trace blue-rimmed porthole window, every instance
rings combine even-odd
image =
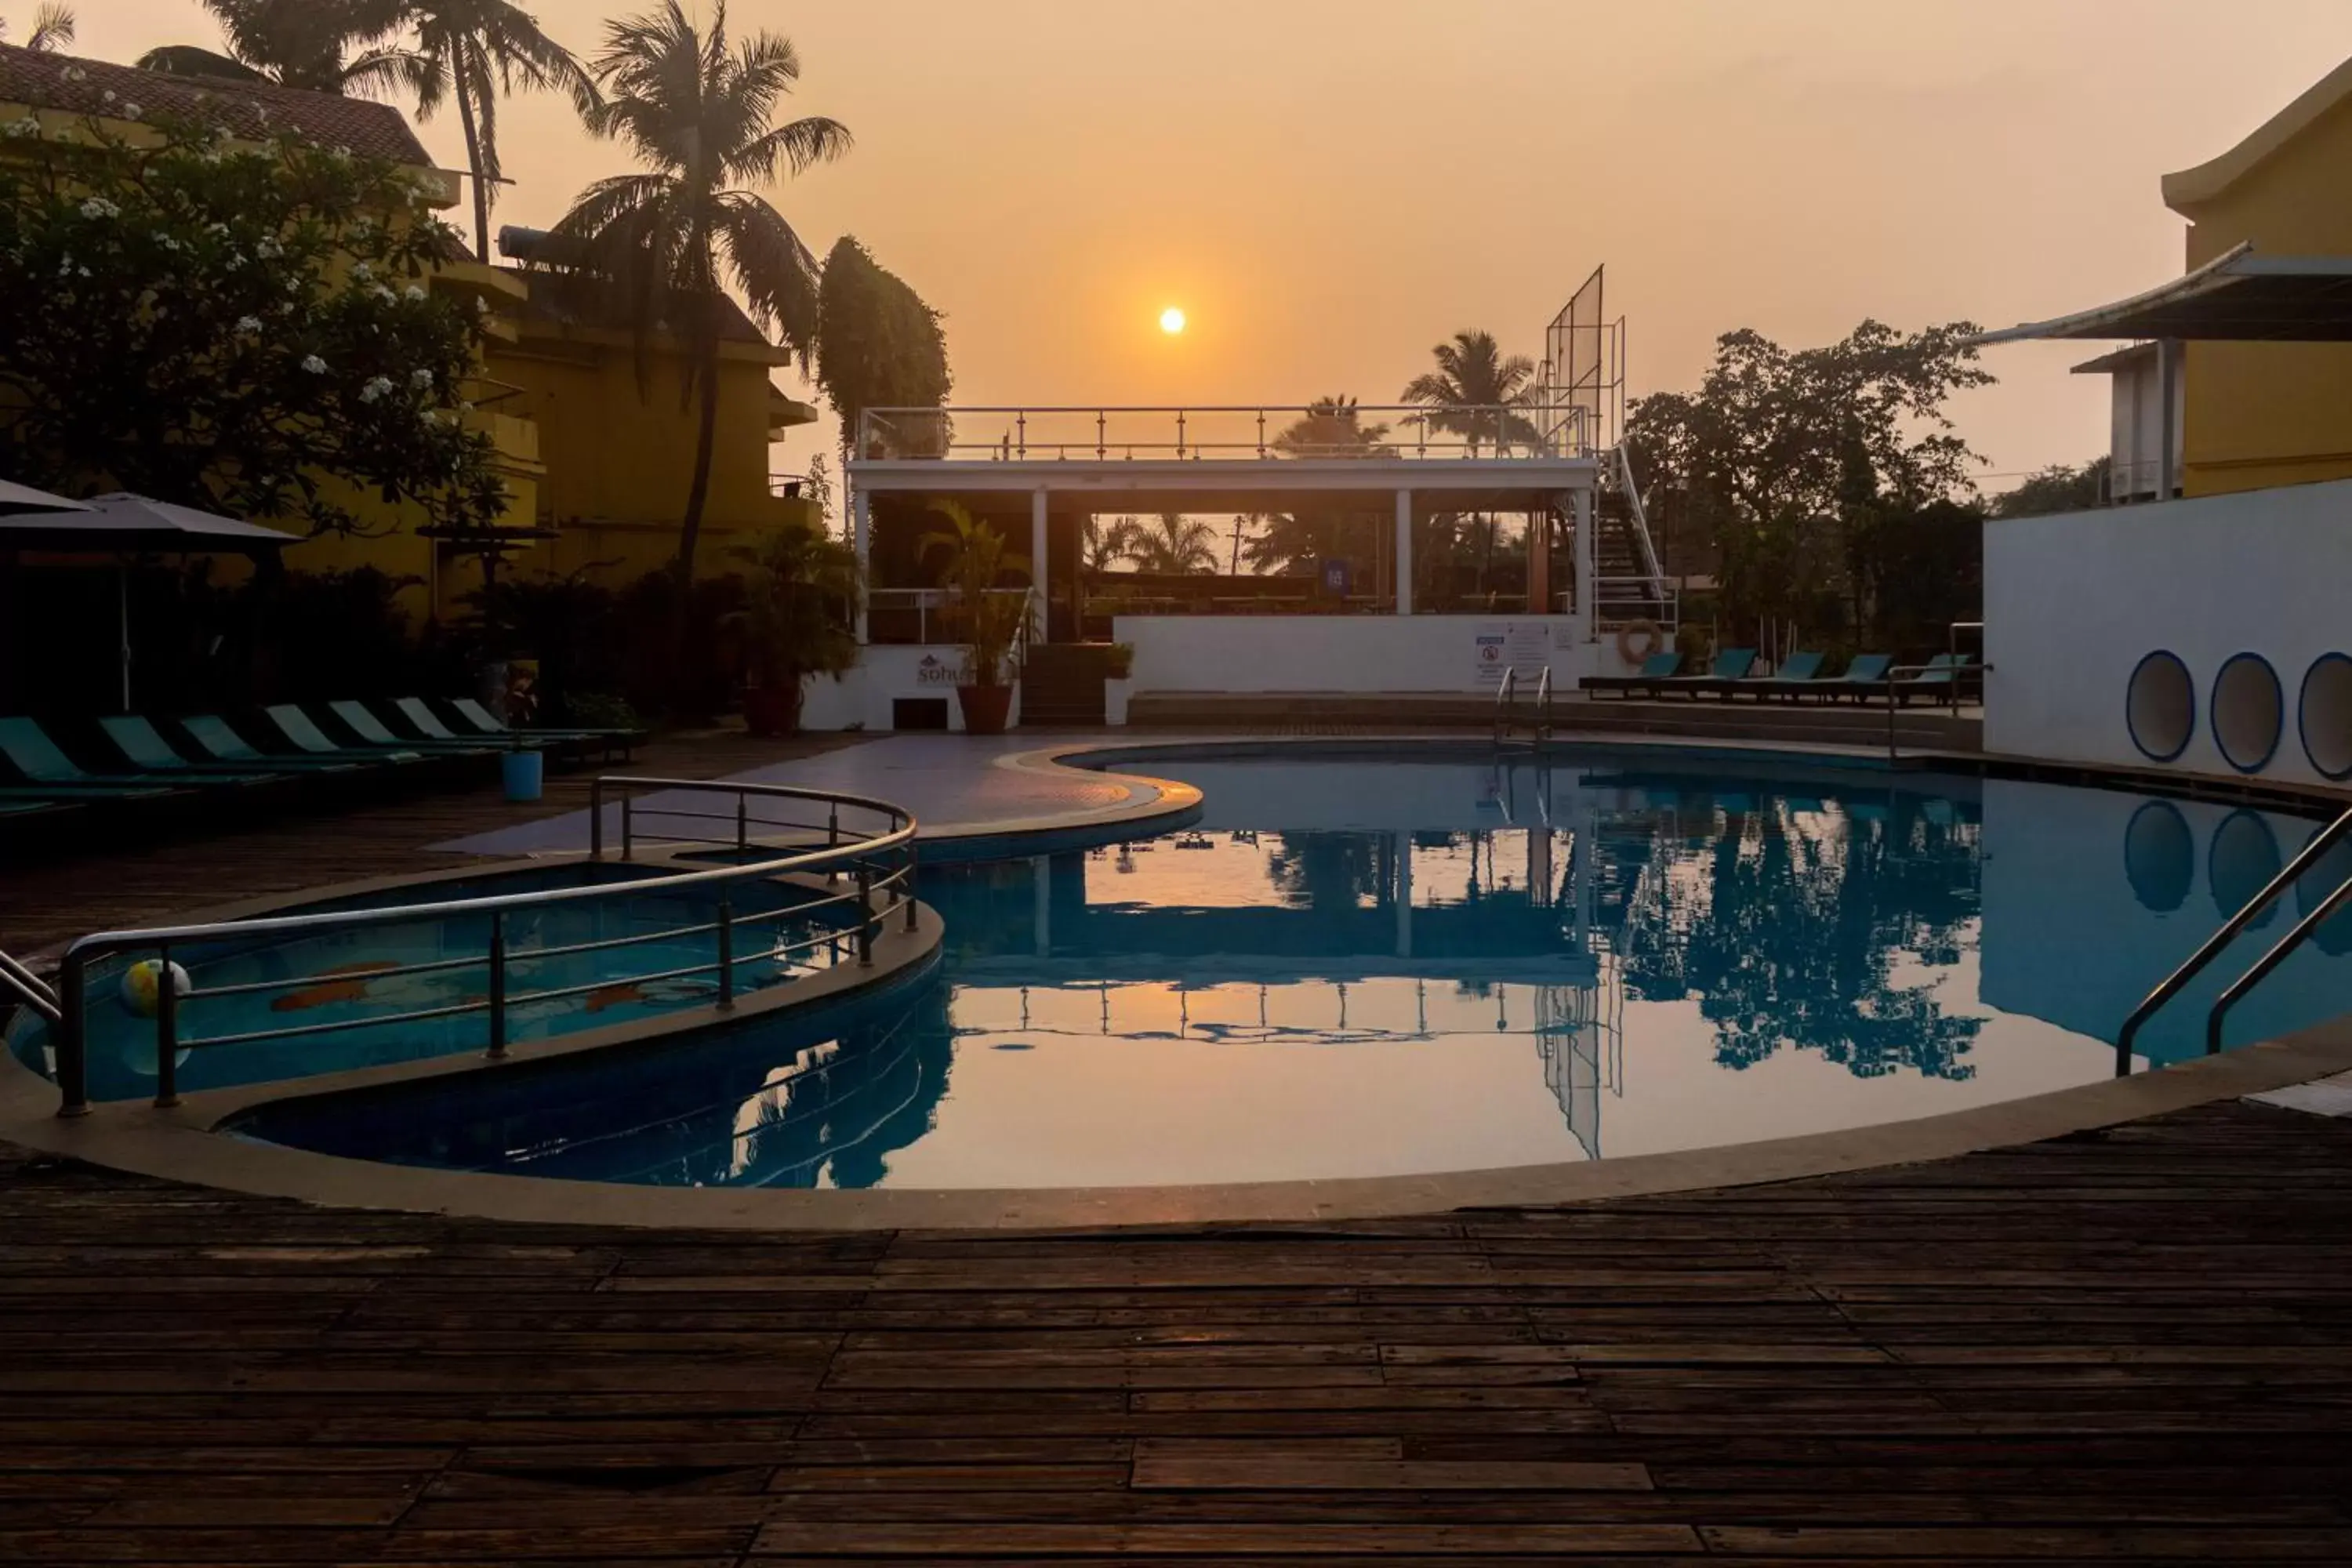
[[[2209,703],[2213,738],[2224,759],[2236,770],[2251,774],[2267,767],[2277,749],[2283,728],[2284,698],[2275,671],[2267,659],[2252,652],[2241,652],[2224,662],[2215,678]]]
[[[2324,654],[2310,666],[2303,679],[2298,704],[2298,726],[2304,750],[2314,769],[2333,781],[2352,777],[2352,657],[2339,651]]]
[[[2143,754],[2154,761],[2168,763],[2177,759],[2186,749],[2194,732],[2196,702],[2195,687],[2185,664],[2169,650],[2158,650],[2146,655],[2133,671],[2126,691],[2126,719],[2133,742]]]

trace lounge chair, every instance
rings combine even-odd
[[[1674,677],[1680,667],[1682,656],[1678,651],[1669,649],[1652,654],[1633,675],[1588,677],[1581,681],[1580,689],[1591,693],[1612,691],[1624,695],[1642,690],[1654,689],[1658,683]]]
[[[575,743],[572,737],[540,731],[507,731],[511,740],[484,734],[476,738],[462,737],[450,731],[423,699],[412,697],[394,700],[394,706],[410,726],[426,742],[476,749],[504,749],[510,745],[531,750],[563,751]],[[484,742],[496,739],[497,745],[485,748]]]
[[[148,719],[131,714],[100,718],[100,728],[127,762],[148,776],[184,781],[189,784],[258,784],[290,781],[291,774],[275,771],[261,771],[245,763],[207,760],[192,762],[176,752]]]
[[[1907,705],[1915,695],[1928,702],[1948,701],[1956,698],[1959,682],[1973,659],[1973,655],[1947,653],[1934,656],[1927,665],[1909,678],[1895,681],[1893,685],[1898,705]]]
[[[316,757],[341,762],[375,762],[404,766],[446,760],[442,756],[404,748],[373,746],[341,747],[330,739],[300,708],[293,704],[277,704],[264,710],[264,714],[286,741],[302,752]]]
[[[1820,677],[1819,672],[1826,656],[1817,651],[1800,651],[1790,655],[1776,673],[1770,676],[1752,678],[1738,682],[1732,694],[1753,694],[1760,700],[1782,696],[1792,698],[1834,684]]]
[[[1702,692],[1727,698],[1733,689],[1746,679],[1753,668],[1758,654],[1754,647],[1727,648],[1718,653],[1706,675],[1677,677],[1655,683],[1655,689],[1664,692],[1679,692],[1695,698]]]
[[[0,718],[0,754],[35,787],[17,797],[113,799],[152,798],[175,793],[179,781],[146,774],[91,774],[80,768],[52,741],[36,720],[21,717]]]
[[[617,747],[625,755],[649,738],[650,731],[640,729],[533,729],[516,731],[472,698],[452,699],[450,705],[462,721],[483,735],[502,738],[518,732],[528,735],[542,735],[604,745],[608,751]]]
[[[365,759],[300,755],[276,755],[262,752],[248,743],[217,715],[196,715],[182,720],[181,726],[212,762],[309,774],[358,773],[374,759]]]
[[[1824,694],[1833,700],[1849,696],[1859,701],[1880,692],[1885,686],[1886,672],[1893,663],[1892,656],[1874,653],[1856,655],[1841,676],[1823,683]]]
[[[489,754],[493,749],[478,742],[464,741],[453,736],[439,740],[410,740],[396,735],[369,710],[357,700],[341,700],[329,703],[330,710],[366,745],[444,755],[481,756]]]

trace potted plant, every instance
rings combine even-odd
[[[740,633],[747,672],[743,705],[747,727],[754,736],[789,735],[798,730],[805,678],[815,673],[838,676],[854,666],[859,650],[847,616],[858,587],[858,564],[852,548],[806,526],[793,522],[777,530],[755,547],[736,550],[751,563],[744,607],[726,617]]]
[[[942,548],[949,552],[940,581],[951,591],[943,615],[965,648],[966,664],[956,692],[967,733],[997,734],[1006,730],[1021,652],[1033,618],[1030,594],[997,591],[1000,577],[1007,573],[1029,575],[1028,559],[1005,551],[1002,534],[953,502],[937,502],[933,509],[948,520],[948,529],[926,534],[920,543],[926,555]]]
[[[1104,689],[1106,723],[1112,726],[1124,726],[1128,721],[1128,711],[1133,688],[1132,670],[1135,650],[1132,644],[1112,643],[1106,655]]]

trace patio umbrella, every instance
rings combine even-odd
[[[121,700],[124,711],[131,710],[131,647],[129,626],[128,576],[130,556],[158,552],[271,554],[298,540],[282,532],[192,508],[120,492],[77,503],[48,498],[66,509],[6,514],[5,495],[12,490],[37,497],[42,493],[11,486],[0,493],[0,549],[63,553],[104,553],[118,556],[118,602]]]
[[[82,504],[54,494],[0,479],[0,516],[20,513],[68,512],[87,510]]]

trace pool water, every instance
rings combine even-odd
[[[1153,763],[1206,793],[1198,827],[1122,846],[926,870],[922,892],[948,924],[940,964],[856,1005],[529,1070],[263,1108],[242,1125],[247,1135],[345,1154],[460,1169],[666,1184],[945,1188],[1149,1184],[1390,1175],[1675,1151],[1900,1121],[2098,1080],[2114,1073],[2113,1032],[2137,1000],[2316,829],[2305,818],[2116,792],[1836,766],[1599,752],[1549,761],[1215,758]],[[2233,1044],[2323,1020],[2352,1005],[2352,920],[2337,920],[2237,1011]],[[2206,1003],[2294,918],[2294,900],[2142,1035],[2146,1066],[2199,1054]]]

